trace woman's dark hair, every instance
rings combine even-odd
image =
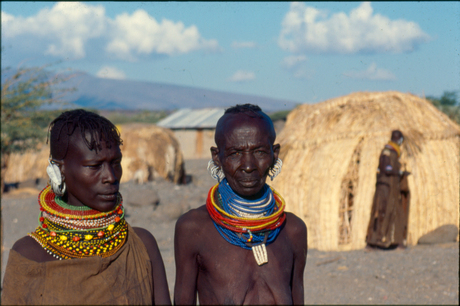
[[[95,113],[80,109],[73,110],[64,112],[50,123],[49,128],[50,154],[52,158],[60,160],[65,158],[68,150],[70,140],[73,135],[78,129],[82,138],[90,150],[101,150],[101,141],[104,141],[109,149],[113,145],[121,146],[122,142],[119,132],[115,125],[107,119]]]
[[[262,113],[263,113],[261,109],[258,105],[248,104],[242,104],[244,105],[236,104],[238,105],[226,109],[224,115],[227,114],[231,114],[244,113],[246,114],[251,113],[255,115],[257,117],[262,117]]]

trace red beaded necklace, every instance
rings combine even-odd
[[[206,204],[208,212],[215,223],[234,232],[245,233],[249,230],[253,232],[264,230],[265,231],[274,230],[282,225],[286,217],[284,213],[285,203],[281,196],[274,190],[272,191],[276,201],[275,211],[271,216],[256,218],[246,218],[229,215],[218,206],[215,200],[218,183],[210,189]]]
[[[90,208],[85,206],[78,207],[69,205],[62,200],[61,198],[56,196],[52,190],[51,186],[48,186],[40,192],[38,200],[40,207],[40,211],[45,211],[51,215],[67,219],[74,220],[86,220],[102,218],[113,215],[117,213],[119,209],[122,209],[121,197],[119,194],[119,202],[120,202],[114,210],[107,212],[101,212]]]
[[[39,195],[40,214],[39,221],[39,225],[35,232],[29,233],[49,254],[58,259],[63,259],[80,258],[94,256],[108,257],[114,254],[122,247],[126,240],[127,236],[127,224],[124,218],[124,212],[122,204],[122,198],[120,194],[118,196],[118,204],[114,210],[107,212],[102,212],[86,207],[77,207],[71,206],[55,195],[50,186],[46,186]]]

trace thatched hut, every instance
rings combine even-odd
[[[413,95],[396,92],[382,92],[364,93],[360,92],[310,105],[306,104],[298,107],[289,114],[285,127],[276,139],[281,145],[280,157],[283,161],[283,170],[272,184],[284,197],[287,202],[287,208],[303,219],[307,223],[309,247],[324,250],[347,250],[363,248],[374,195],[379,156],[384,145],[389,141],[392,129],[402,130],[405,139],[401,161],[403,169],[412,173],[408,179],[411,192],[408,231],[408,245],[415,244],[421,236],[445,224],[459,225],[459,179],[460,127],[426,100]]]
[[[23,153],[14,153],[9,156],[7,167],[4,174],[4,181],[8,183],[14,183],[43,178],[47,178],[46,167],[48,166],[49,150],[50,152],[49,145],[45,144],[45,140],[37,145],[36,149],[32,149]]]
[[[116,126],[119,128],[123,142],[121,147],[123,156],[122,162],[123,172],[122,182],[128,181],[134,179],[141,182],[145,182],[160,177],[167,179],[176,183],[182,183],[184,176],[184,162],[183,157],[179,143],[171,130],[151,124],[146,124],[137,123]]]
[[[184,176],[184,163],[183,158],[179,144],[171,130],[159,127],[152,124],[126,124],[118,126],[123,142],[121,149],[123,156],[122,162],[123,174],[121,182],[126,182],[133,179],[141,183],[160,177],[174,182],[175,183],[180,183]],[[43,179],[47,180],[46,168],[48,164],[49,150],[49,146],[43,143],[38,145],[37,150],[31,151],[21,154],[12,154],[9,159],[8,167],[5,173],[5,182],[10,183],[23,182],[28,180]]]

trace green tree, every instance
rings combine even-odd
[[[274,122],[278,120],[282,120],[286,121],[287,117],[292,110],[294,110],[294,108],[290,110],[284,110],[275,112],[268,114],[272,121]],[[300,106],[302,104],[296,104],[295,108],[296,107]]]
[[[438,98],[431,96],[427,96],[426,99],[430,101],[433,105],[446,114],[451,119],[459,124],[460,124],[460,103],[458,100],[457,91],[445,91],[442,96]]]
[[[65,103],[62,99],[66,93],[75,89],[71,88],[65,88],[60,84],[72,77],[72,75],[64,76],[60,74],[54,74],[46,69],[51,65],[46,65],[41,67],[24,68],[20,68],[12,72],[10,68],[2,69],[1,100],[1,171],[2,189],[3,191],[4,173],[8,165],[8,160],[11,153],[24,151],[35,148],[38,142],[46,140],[46,128],[49,123],[57,114],[58,110],[44,110],[44,106],[55,105],[63,106]]]
[[[123,111],[112,111],[106,112],[105,117],[113,123],[117,125],[120,124],[131,123],[135,122],[144,123],[156,123],[168,115],[168,111],[155,111],[144,110],[140,111],[129,112]]]
[[[278,120],[286,120],[287,116],[292,110],[282,110],[284,111],[279,111],[269,114],[269,116],[273,122],[277,121]]]

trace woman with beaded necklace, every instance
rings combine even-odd
[[[2,297],[2,304],[33,304],[37,305],[66,304],[131,304],[171,304],[164,266],[155,238],[147,230],[130,226],[125,220],[122,198],[119,192],[119,185],[122,174],[120,146],[122,142],[119,132],[109,120],[96,114],[79,109],[63,113],[50,124],[50,158],[47,172],[50,178],[48,186],[43,189],[39,196],[39,224],[36,230],[16,242],[10,252],[4,278]]]
[[[282,162],[278,157],[281,145],[274,143],[276,136],[272,121],[257,105],[246,104],[228,108],[216,125],[215,140],[217,147],[211,147],[212,158],[208,167],[212,177],[220,181],[209,192],[206,204],[181,216],[176,224],[175,243],[176,279],[174,293],[174,303],[184,305],[196,305],[197,292],[200,304],[265,305],[282,304],[304,304],[303,278],[307,252],[307,230],[304,222],[291,213],[284,212],[285,203],[280,194],[265,183],[268,175],[272,180],[281,169]]]

